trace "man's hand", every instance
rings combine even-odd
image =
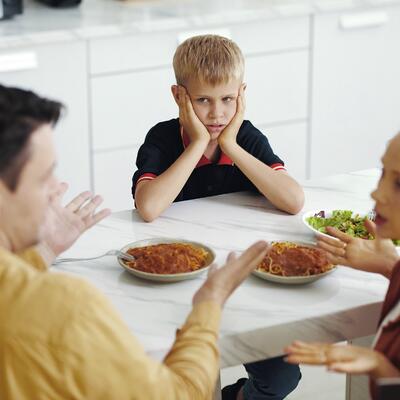
[[[219,269],[214,266],[210,267],[208,278],[196,293],[193,298],[193,304],[208,301],[213,301],[223,306],[234,290],[238,287],[263,259],[269,247],[267,242],[260,241],[254,244],[245,251],[240,257],[236,258],[233,253],[229,254],[225,265]]]
[[[94,196],[89,192],[84,192],[77,196],[65,207],[61,205],[62,198],[69,186],[65,183],[60,183],[58,190],[52,199],[45,223],[42,227],[42,241],[38,244],[38,249],[42,256],[48,264],[51,264],[58,255],[68,249],[85,231],[110,214],[110,209],[104,209],[96,213],[95,211],[103,201],[100,196]]]
[[[400,373],[383,354],[372,349],[348,345],[338,345],[319,343],[306,343],[299,341],[295,341],[284,350],[287,354],[286,361],[293,364],[326,365],[328,369],[332,371],[353,374],[367,374],[373,379],[384,377],[390,377],[399,376]]]
[[[224,147],[228,145],[236,142],[236,138],[239,130],[243,122],[245,110],[245,98],[244,96],[245,84],[240,85],[239,93],[237,99],[237,105],[236,112],[233,118],[230,122],[224,129],[218,138],[218,142],[223,152],[224,151]]]
[[[178,93],[177,100],[179,108],[179,119],[180,123],[184,130],[189,136],[191,143],[196,142],[201,142],[205,144],[205,146],[210,142],[210,136],[208,131],[204,124],[202,123],[195,113],[192,105],[191,100],[186,90],[183,86],[178,86]]]
[[[356,269],[371,272],[380,273],[387,277],[390,277],[392,268],[399,258],[395,247],[390,239],[382,239],[377,236],[375,224],[371,220],[366,220],[365,225],[368,231],[375,236],[375,240],[367,240],[353,237],[332,227],[327,227],[327,232],[334,237],[330,238],[325,236],[318,236],[317,243],[319,247],[327,252],[329,261],[334,264],[346,265]]]

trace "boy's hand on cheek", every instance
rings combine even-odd
[[[245,109],[245,103],[244,92],[245,84],[242,84],[239,90],[239,94],[237,98],[237,105],[236,112],[234,116],[230,122],[222,132],[218,138],[218,142],[222,150],[224,150],[224,146],[234,143],[236,143],[236,138],[239,130],[243,122]]]
[[[180,123],[183,127],[184,131],[189,135],[191,142],[203,142],[206,146],[210,140],[210,136],[207,129],[200,120],[195,113],[192,105],[191,100],[186,90],[183,86],[179,86],[178,89],[179,96],[178,97],[179,113],[179,117]]]

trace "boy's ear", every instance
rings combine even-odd
[[[244,91],[245,91],[247,87],[247,83],[242,83],[243,92]]]
[[[174,98],[177,104],[179,105],[179,89],[178,85],[172,85],[171,87],[171,91]]]

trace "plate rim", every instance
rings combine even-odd
[[[334,265],[331,269],[322,273],[318,274],[302,276],[286,276],[277,275],[257,269],[253,270],[252,274],[260,278],[274,283],[293,284],[310,283],[323,277],[333,272],[337,269],[338,265]],[[302,240],[271,240],[270,243],[276,243],[289,242],[307,246],[317,248],[316,243],[310,241]]]
[[[216,254],[212,248],[202,243],[185,239],[175,238],[156,237],[156,238],[143,239],[133,242],[127,244],[119,250],[125,253],[127,249],[134,247],[142,247],[153,244],[184,243],[195,245],[195,246],[204,248],[206,250],[211,254],[211,262],[206,266],[194,271],[177,273],[175,274],[163,274],[151,273],[138,270],[129,267],[125,264],[121,258],[117,256],[118,261],[121,266],[128,272],[134,275],[153,280],[165,278],[165,280],[172,280],[175,278],[189,278],[197,275],[208,270],[216,258]],[[144,244],[141,246],[132,246],[137,244]]]

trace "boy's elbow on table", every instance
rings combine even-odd
[[[289,204],[288,205],[286,210],[284,210],[290,214],[295,215],[299,213],[302,209],[304,205],[304,195],[302,199],[298,198],[299,199],[294,199],[294,201]]]
[[[152,205],[145,201],[141,202],[140,200],[136,199],[136,207],[137,211],[142,219],[146,222],[151,222],[155,220],[160,214]]]
[[[295,215],[299,213],[302,209],[304,205],[305,200],[304,195],[304,193],[300,187],[300,190],[290,194],[287,198],[284,199],[280,205],[277,205],[278,208],[290,214]]]
[[[146,222],[151,222],[155,220],[159,215],[153,211],[141,208],[137,208],[137,210],[142,219]]]

